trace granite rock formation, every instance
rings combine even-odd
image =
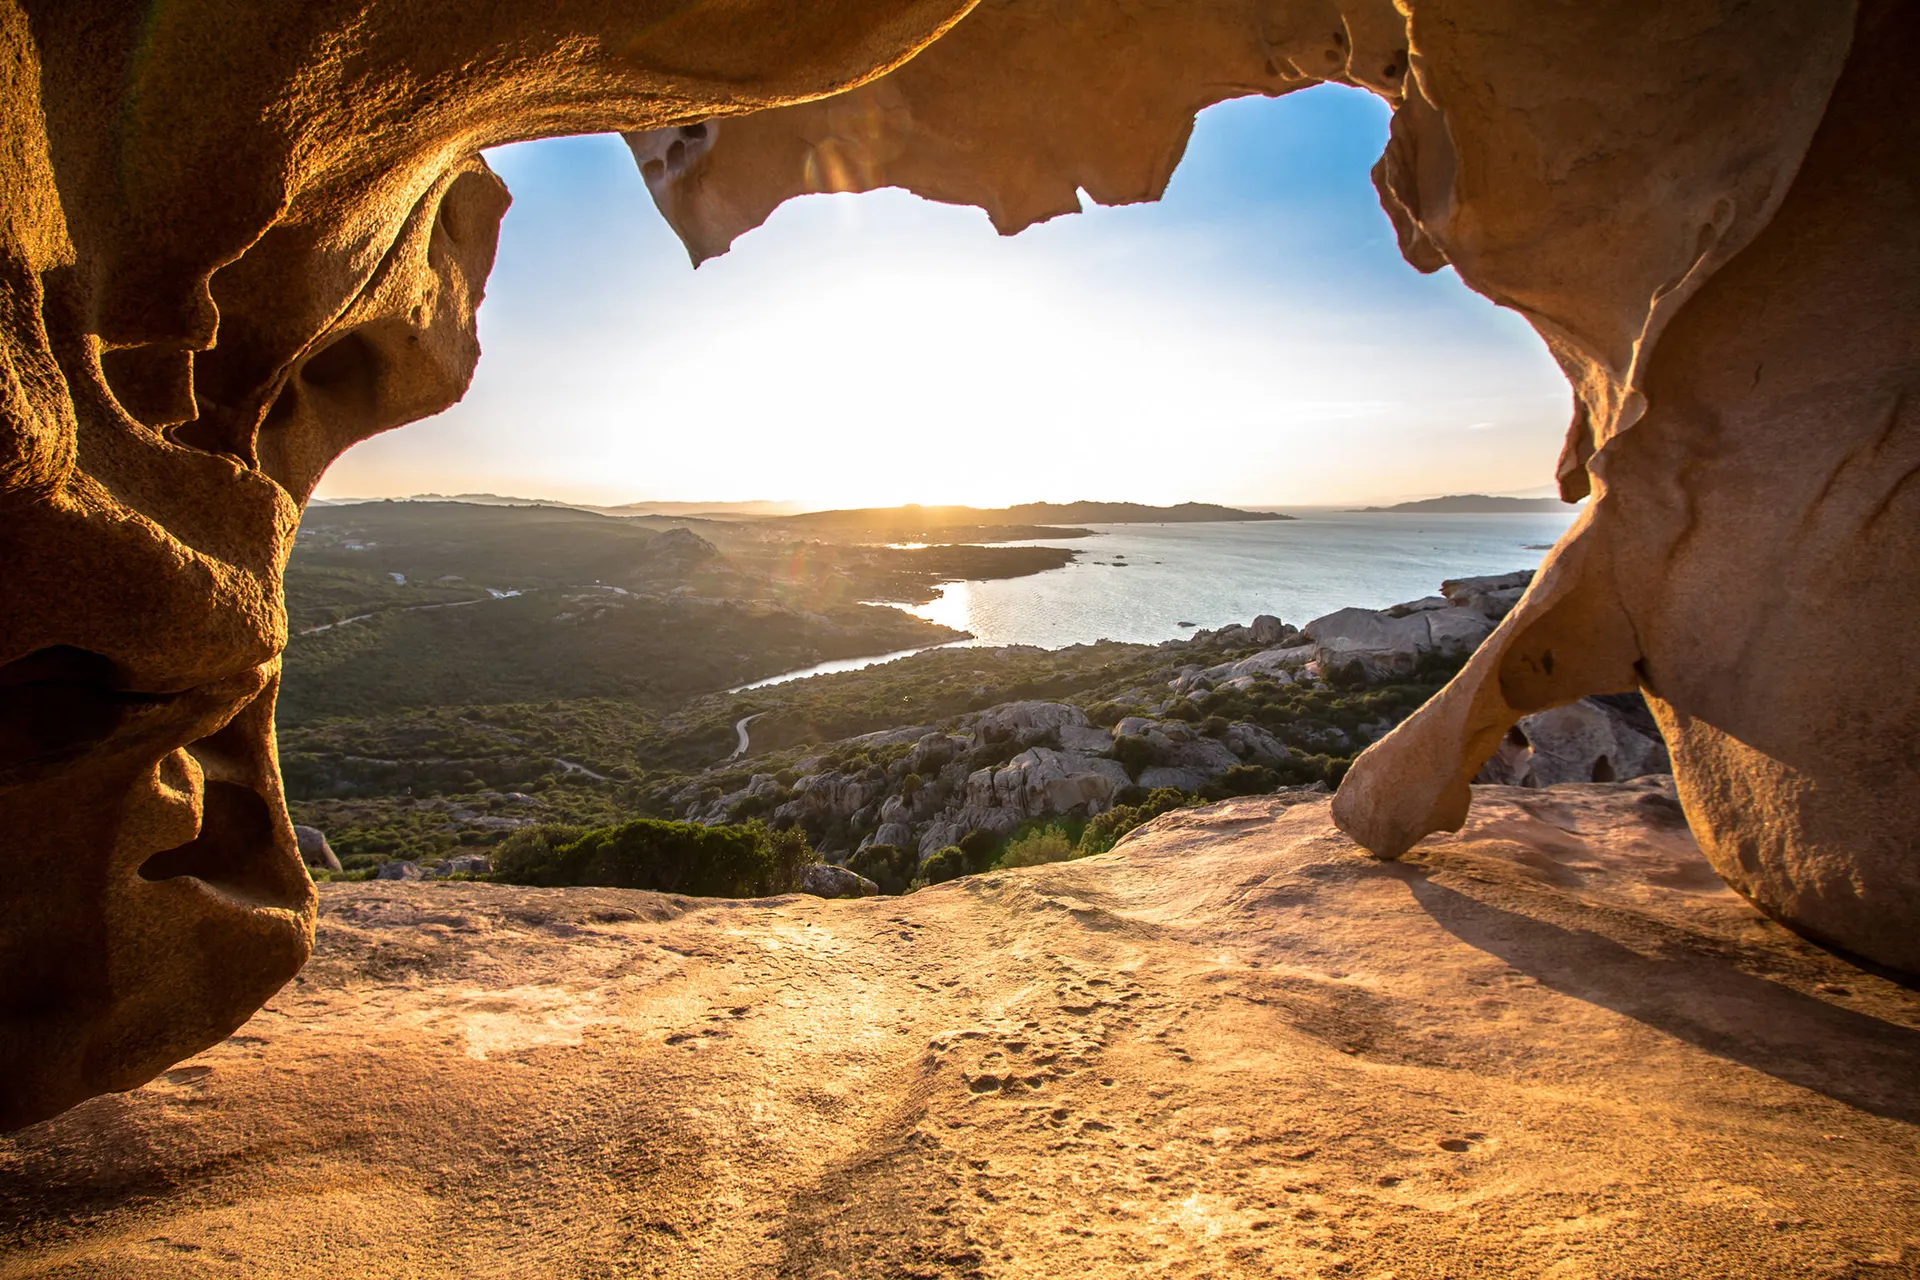
[[[1334,810],[1344,828],[1386,858],[1465,821],[1471,779],[1519,719],[1594,694],[1644,690],[1670,743],[1688,814],[1720,874],[1764,909],[1827,943],[1919,974],[1920,687],[1912,681],[1914,569],[1920,558],[1920,205],[1920,122],[1900,105],[1902,76],[1920,50],[1920,18],[1899,0],[1804,4],[1637,0],[1545,13],[1507,0],[1328,0],[1270,5],[985,0],[954,32],[896,71],[849,94],[728,121],[676,167],[644,163],[656,139],[634,138],[654,199],[698,260],[716,254],[794,194],[892,186],[983,208],[1003,233],[1076,208],[1080,188],[1104,203],[1157,197],[1178,159],[1194,108],[1227,97],[1333,80],[1374,91],[1395,105],[1391,138],[1374,178],[1406,259],[1426,272],[1452,265],[1467,285],[1528,318],[1567,373],[1577,405],[1558,472],[1564,497],[1592,499],[1517,606],[1454,684],[1354,766]]]
[[[1366,857],[1329,822],[1327,803],[1257,797],[1167,816],[1096,859],[961,879],[902,898],[700,901],[621,890],[392,883],[323,884],[314,962],[238,1034],[147,1084],[0,1140],[0,1273],[23,1280],[76,1276],[308,1278],[597,1276],[994,1277],[1458,1277],[1464,1280],[1912,1275],[1920,1216],[1920,996],[1805,943],[1726,889],[1692,843],[1666,780],[1530,791],[1481,787],[1469,826],[1390,865]]]
[[[323,832],[313,827],[295,824],[292,828],[298,850],[305,865],[311,868],[338,871],[342,869],[338,858]]]
[[[1714,866],[1765,910],[1830,943],[1917,972],[1920,689],[1911,681],[1916,517],[1920,125],[1904,100],[1920,22],[1900,0],[1627,0],[1545,12],[1507,0],[1206,0],[903,0],[678,5],[659,0],[424,6],[415,0],[231,5],[209,0],[0,0],[0,523],[8,555],[0,650],[0,1127],[47,1115],[95,1091],[127,1088],[234,1029],[306,959],[316,904],[281,799],[270,724],[285,625],[278,579],[301,502],[340,448],[457,399],[477,356],[472,322],[507,196],[476,153],[514,138],[627,130],[653,191],[698,256],[717,250],[789,194],[896,184],[985,207],[1005,232],[1095,199],[1148,199],[1164,187],[1199,106],[1331,79],[1378,92],[1397,108],[1377,185],[1410,262],[1440,268],[1529,317],[1567,371],[1578,401],[1560,480],[1591,505],[1457,682],[1358,763],[1335,806],[1342,825],[1383,856],[1465,821],[1470,779],[1516,719],[1590,694],[1644,688],[1673,747],[1682,800]]]
[[[127,0],[0,0],[0,513],[6,559],[0,638],[0,1129],[45,1116],[99,1091],[128,1088],[229,1033],[297,971],[309,952],[315,899],[282,800],[271,729],[279,656],[287,636],[279,580],[301,504],[326,465],[353,441],[439,410],[463,394],[478,353],[473,322],[508,196],[475,153],[514,138],[659,125],[842,89],[906,56],[964,10],[964,0],[849,0],[803,8],[757,0],[687,11],[659,0],[443,7],[391,0],[349,6],[278,0],[243,7],[203,0],[157,6]]]

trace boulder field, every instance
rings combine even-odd
[[[1535,789],[1479,786],[1469,824],[1390,863],[1372,859],[1333,826],[1323,798],[1253,797],[1167,815],[1095,859],[965,878],[901,898],[719,902],[623,891],[379,882],[322,884],[315,957],[237,1034],[150,1082],[0,1139],[0,1277],[1020,1276],[1887,1277],[1920,1273],[1920,996],[1800,940],[1725,887],[1689,836],[1667,778]]]
[[[1163,690],[1142,686],[1130,695],[1142,713],[1094,722],[1076,705],[1036,699],[1002,703],[945,723],[903,726],[842,739],[829,747],[910,748],[884,768],[828,769],[826,752],[796,760],[790,788],[774,772],[760,771],[721,789],[738,755],[681,786],[670,798],[691,821],[723,824],[751,803],[777,822],[826,832],[841,826],[857,841],[916,850],[923,859],[981,829],[1002,836],[1038,819],[1094,816],[1119,804],[1129,788],[1171,788],[1191,795],[1240,766],[1283,767],[1294,753],[1261,724],[1218,717],[1210,729],[1177,716],[1219,689],[1272,693],[1284,686],[1319,687],[1332,677],[1377,681],[1410,677],[1426,659],[1469,654],[1516,604],[1534,575],[1521,572],[1447,581],[1439,595],[1378,610],[1347,607],[1294,628],[1271,615],[1160,645],[1161,650],[1193,658],[1175,667]],[[1673,768],[1659,729],[1639,695],[1597,697],[1525,717],[1511,729],[1477,780],[1532,787],[1571,781],[1620,781]],[[1331,725],[1308,736],[1315,747],[1347,752],[1383,737],[1394,727],[1391,716],[1347,732]],[[820,848],[830,860],[844,860],[853,849],[832,835]]]

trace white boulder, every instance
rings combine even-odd
[[[903,822],[884,822],[875,830],[870,841],[863,842],[863,844],[880,844],[903,848],[908,848],[914,846],[914,841],[911,828]]]
[[[1003,704],[967,717],[961,721],[961,728],[974,732],[982,742],[998,742],[1013,739],[1024,743],[1037,740],[1066,727],[1085,727],[1088,723],[1085,714],[1075,707],[1061,703],[1035,700]]]
[[[1524,717],[1512,728],[1475,780],[1536,788],[1567,782],[1621,781],[1649,774],[1671,772],[1671,763],[1664,741],[1615,708],[1591,698]]]
[[[846,868],[825,864],[814,864],[803,869],[799,878],[798,892],[825,898],[854,898],[877,895],[878,887],[874,882]]]

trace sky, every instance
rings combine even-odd
[[[1545,494],[1571,403],[1565,381],[1525,321],[1468,291],[1450,269],[1424,277],[1403,262],[1368,175],[1386,140],[1388,109],[1370,94],[1329,84],[1274,100],[1246,98],[1206,110],[1161,203],[1083,210],[1002,239],[979,210],[934,204],[899,191],[800,197],[698,270],[655,210],[624,143],[607,135],[499,147],[487,155],[514,195],[478,324],[484,355],[469,395],[446,413],[358,445],[333,466],[318,494],[330,498],[486,492],[578,502],[786,500],[815,508],[945,502],[992,506],[1038,500],[1212,501],[1244,506],[1333,505],[1469,492]]]

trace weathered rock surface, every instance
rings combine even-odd
[[[1035,746],[1015,756],[1002,767],[978,770],[967,778],[964,806],[953,823],[961,832],[976,827],[1005,832],[1025,820],[1078,810],[1096,812],[1109,805],[1117,792],[1132,783],[1124,769],[1113,760]]]
[[[1545,17],[1510,0],[1265,6],[990,0],[917,59],[854,92],[733,121],[682,169],[649,173],[652,196],[698,260],[719,252],[793,194],[892,186],[983,208],[1003,233],[1076,208],[1079,189],[1107,203],[1156,197],[1181,154],[1193,109],[1221,97],[1333,80],[1365,87],[1395,104],[1391,136],[1374,178],[1406,259],[1424,272],[1452,265],[1467,285],[1528,317],[1569,377],[1576,404],[1558,471],[1563,496],[1593,498],[1526,594],[1490,587],[1474,604],[1503,628],[1452,688],[1349,772],[1337,810],[1344,827],[1384,857],[1464,821],[1468,781],[1517,719],[1591,695],[1643,689],[1663,720],[1689,810],[1721,872],[1773,912],[1839,945],[1920,974],[1920,800],[1920,686],[1912,682],[1914,565],[1920,564],[1920,489],[1907,483],[1920,452],[1920,201],[1909,178],[1920,122],[1899,107],[1906,70],[1920,54],[1920,15],[1900,0],[1841,5],[1631,0]]]
[[[1498,749],[1476,777],[1476,782],[1542,787],[1571,782],[1607,782],[1672,771],[1669,753],[1642,701],[1633,714],[1603,699],[1589,699],[1522,718],[1508,733]]]
[[[843,0],[801,8],[756,0],[676,14],[652,0],[490,5],[465,16],[405,0],[333,7],[295,0],[155,7],[125,0],[9,0],[0,14],[0,470],[0,863],[0,1129],[139,1081],[227,1035],[300,968],[310,948],[315,901],[285,809],[272,743],[273,706],[286,628],[280,578],[302,504],[327,465],[353,442],[443,409],[464,393],[479,352],[474,321],[508,196],[477,152],[512,139],[659,125],[843,90],[910,54],[964,10],[963,0]]]
[[[1335,808],[1343,827],[1385,857],[1465,821],[1469,779],[1518,719],[1593,694],[1644,688],[1671,744],[1683,798],[1716,868],[1766,909],[1837,946],[1920,973],[1920,774],[1913,582],[1920,555],[1920,206],[1911,177],[1920,117],[1906,107],[1920,19],[1902,0],[1629,0],[1543,12],[1505,0],[1318,0],[1256,6],[1217,0],[835,0],[830,4],[499,3],[468,22],[407,0],[363,4],[145,5],[115,0],[19,0],[0,8],[0,370],[0,514],[9,567],[0,609],[0,850],[0,1126],[139,1080],[229,1032],[304,962],[316,906],[282,802],[270,733],[285,622],[278,581],[301,501],[342,448],[457,400],[479,353],[473,321],[507,196],[477,153],[513,138],[626,129],[654,194],[699,257],[716,251],[791,194],[897,185],[985,208],[1003,231],[1098,201],[1149,199],[1164,189],[1200,106],[1330,79],[1371,89],[1396,107],[1376,183],[1405,255],[1523,313],[1567,372],[1577,405],[1559,471],[1563,492],[1592,503],[1454,685],[1354,766]]]
[[[870,897],[878,894],[878,886],[872,881],[847,868],[825,864],[813,864],[804,869],[800,877],[799,892],[830,899]]]
[[[311,868],[341,871],[341,864],[322,831],[310,826],[294,825],[292,829],[300,855],[305,865]]]
[[[102,1097],[0,1142],[0,1272],[10,1277],[666,1276],[1191,1277],[1782,1277],[1907,1275],[1920,1260],[1920,998],[1800,940],[1726,889],[1691,842],[1669,789],[1653,784],[1483,790],[1466,831],[1426,841],[1399,865],[1371,860],[1330,825],[1326,803],[1254,798],[1169,816],[1098,859],[960,880],[898,900],[715,902],[610,890],[538,890],[474,884],[323,885],[315,959],[234,1037],[131,1093]]]
[[[1464,818],[1468,779],[1517,718],[1586,694],[1644,688],[1670,746],[1683,802],[1714,866],[1755,902],[1813,936],[1911,973],[1920,973],[1920,823],[1919,686],[1912,679],[1913,566],[1920,563],[1920,490],[1908,482],[1920,460],[1920,199],[1910,178],[1920,119],[1892,108],[1920,42],[1920,20],[1909,5],[1864,2],[1843,75],[1826,36],[1810,34],[1799,65],[1819,79],[1784,79],[1749,101],[1762,116],[1786,122],[1789,98],[1812,91],[1824,102],[1816,127],[1779,132],[1784,149],[1735,152],[1690,175],[1701,193],[1669,210],[1646,204],[1647,219],[1692,218],[1696,262],[1637,308],[1617,312],[1609,357],[1587,341],[1549,338],[1582,389],[1562,482],[1596,496],[1519,605],[1451,687],[1362,758],[1348,775],[1335,811],[1356,836],[1388,855]],[[1727,133],[1684,120],[1677,100],[1664,136],[1708,148]],[[1780,8],[1773,21],[1837,22],[1841,11]],[[1574,327],[1598,336],[1610,326],[1597,308]],[[1645,333],[1626,344],[1619,317]],[[1498,89],[1454,83],[1469,98]],[[1468,112],[1498,112],[1492,96]]]
[[[1371,680],[1411,671],[1423,656],[1430,653],[1458,653],[1472,650],[1492,632],[1494,626],[1477,609],[1420,610],[1396,616],[1389,612],[1350,608],[1311,621],[1301,631],[1315,647],[1315,660],[1337,668],[1358,664]]]

